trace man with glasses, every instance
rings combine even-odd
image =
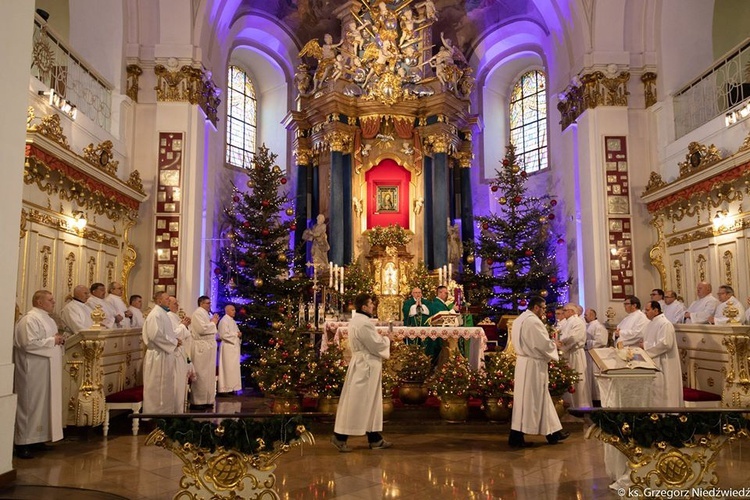
[[[200,296],[197,301],[198,307],[192,315],[190,327],[193,339],[192,354],[191,358],[196,372],[196,378],[191,387],[191,409],[205,410],[214,406],[216,393],[216,368],[217,346],[216,336],[218,331],[217,326],[219,319],[218,314],[210,315],[211,309],[211,299],[206,296]]]
[[[673,290],[669,290],[665,292],[664,300],[665,304],[662,308],[664,316],[673,324],[684,322],[685,305],[678,299],[676,292]]]
[[[732,320],[738,324],[743,323],[745,310],[743,306],[740,302],[734,295],[734,291],[732,287],[728,285],[721,285],[717,292],[718,300],[721,302],[717,305],[714,317],[709,319],[709,322],[717,325],[729,323],[730,318],[725,315],[725,311],[727,306],[731,305],[735,307],[737,311],[737,315]]]
[[[556,444],[568,437],[569,433],[563,431],[548,389],[549,380],[548,365],[550,360],[559,361],[559,355],[555,342],[549,336],[543,322],[546,304],[543,298],[533,295],[529,300],[528,308],[513,323],[511,331],[511,342],[517,354],[514,378],[513,407],[511,429],[508,442],[512,448],[532,447],[533,443],[525,442],[524,434],[544,434],[549,444]]]
[[[665,294],[664,290],[660,289],[653,289],[650,294],[650,300],[654,302],[654,300],[659,302],[663,312],[663,310],[666,304],[664,298],[665,298]]]
[[[619,323],[614,335],[617,347],[620,348],[626,346],[637,346],[643,338],[644,330],[649,321],[645,314],[641,311],[641,302],[636,296],[630,295],[625,298],[623,303],[627,316]]]
[[[684,315],[685,319],[685,323],[698,324],[707,324],[714,315],[719,302],[712,294],[712,287],[709,283],[701,282],[697,286],[697,299],[691,303]]]
[[[556,343],[570,367],[579,373],[581,379],[574,386],[575,392],[568,397],[567,393],[563,398],[570,398],[573,407],[590,407],[592,403],[587,376],[587,362],[584,348],[586,344],[586,326],[583,319],[578,314],[578,305],[569,302],[562,308],[566,320],[564,328],[560,331],[560,336]]]

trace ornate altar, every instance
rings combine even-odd
[[[378,319],[394,321],[400,319],[403,297],[409,293],[409,278],[413,269],[413,256],[407,252],[405,246],[395,247],[376,247],[372,248],[368,257],[375,282],[374,292],[379,299],[378,308]]]
[[[317,212],[329,218],[330,261],[340,265],[349,264],[355,253],[367,256],[361,235],[373,227],[395,225],[413,231],[415,236],[408,259],[424,260],[430,269],[447,264],[447,220],[451,215],[448,201],[459,192],[464,199],[471,199],[468,171],[455,176],[451,169],[469,169],[473,158],[471,138],[478,117],[469,114],[469,97],[474,84],[472,72],[463,55],[448,37],[431,29],[438,16],[432,2],[370,3],[350,0],[334,11],[341,22],[341,35],[327,34],[320,40],[309,40],[302,49],[295,79],[298,94],[297,107],[287,118],[287,127],[295,133],[293,148],[297,166],[298,195],[307,194],[313,203],[297,208],[297,227],[305,227]],[[403,268],[390,269],[380,253],[370,260],[390,277],[397,273],[400,284]],[[463,240],[473,236],[471,213],[462,216]],[[384,293],[401,285],[381,281],[379,294],[387,299],[399,292]]]

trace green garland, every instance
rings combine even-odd
[[[735,437],[747,434],[749,421],[739,412],[723,412],[667,414],[649,413],[627,413],[603,411],[598,411],[590,414],[591,420],[606,433],[618,437],[623,442],[627,443],[632,441],[643,447],[650,447],[654,444],[665,443],[677,448],[696,442],[696,437],[704,436],[708,434]]]
[[[298,426],[302,425],[307,428],[307,424],[300,415],[275,417],[258,420],[252,418],[226,419],[219,424],[204,420],[196,420],[185,418],[172,418],[156,420],[157,427],[163,431],[166,437],[183,445],[189,443],[197,447],[207,449],[213,452],[219,447],[229,450],[233,450],[250,455],[265,451],[270,451],[276,442],[288,444],[298,439]]]
[[[380,226],[376,226],[371,229],[368,234],[368,239],[371,246],[396,247],[407,245],[411,240],[414,233],[396,224],[392,224],[386,227]]]

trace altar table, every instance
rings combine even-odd
[[[484,365],[484,356],[487,346],[487,340],[484,330],[479,327],[430,327],[382,326],[375,326],[378,333],[389,337],[393,340],[412,339],[437,339],[456,340],[462,338],[470,340],[469,363],[474,370],[481,370]],[[337,345],[348,336],[348,326],[338,326],[332,339]],[[321,342],[320,353],[327,351],[327,342]]]

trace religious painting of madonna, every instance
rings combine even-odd
[[[376,199],[376,211],[380,213],[393,213],[398,212],[399,202],[398,197],[399,195],[398,190],[399,190],[398,186],[377,186]]]

